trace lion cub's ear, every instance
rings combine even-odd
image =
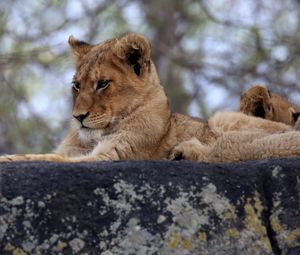
[[[115,52],[118,57],[126,61],[127,64],[133,68],[133,70],[137,76],[140,76],[142,72],[144,67],[148,66],[149,68],[150,64],[151,49],[149,41],[144,37],[144,36],[136,34],[130,34],[128,35],[123,37],[119,39],[115,46]]]
[[[296,123],[298,120],[300,116],[300,112],[296,112],[296,110],[292,107],[291,106],[288,110],[291,114],[291,123]]]
[[[76,59],[77,59],[88,53],[94,46],[94,45],[89,44],[83,41],[78,40],[73,36],[71,35],[69,38],[68,42]]]

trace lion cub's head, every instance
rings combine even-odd
[[[150,58],[151,52],[150,45],[147,39],[140,35],[132,34],[123,37],[109,40],[96,45],[92,45],[78,40],[71,35],[68,42],[72,49],[75,60],[76,72],[73,79],[73,85],[72,89],[73,97],[73,115],[81,132],[90,132],[108,129],[113,127],[117,123],[145,102],[151,95],[156,88],[160,86],[155,68]]]
[[[246,91],[241,97],[239,111],[240,111],[248,115],[259,117],[274,121],[280,122],[291,125],[294,125],[298,118],[300,109],[298,107],[282,97],[274,93],[271,94],[269,90],[265,86],[255,85]]]
[[[268,119],[272,119],[273,117],[273,111],[271,103],[271,94],[269,90],[265,87],[259,85],[255,85],[245,92],[244,93],[241,97],[239,111],[240,111],[248,115],[264,118]]]

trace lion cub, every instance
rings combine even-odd
[[[246,91],[241,97],[239,111],[251,116],[261,117],[266,119],[284,123],[290,125],[294,126],[297,121],[300,114],[300,107],[292,103],[278,95],[269,91],[265,86],[255,85]],[[295,128],[297,128],[300,123],[299,122]]]
[[[200,139],[194,138],[183,142],[174,147],[170,156],[171,159],[186,159],[195,161],[215,163],[232,162],[247,160],[282,157],[300,156],[300,132],[285,124],[246,115],[239,112],[218,112],[208,120],[208,126],[216,135],[216,140],[209,144],[203,144]]]
[[[113,160],[164,159],[175,145],[192,137],[196,137],[206,144],[215,139],[215,134],[207,127],[207,123],[198,119],[178,114],[171,113],[166,95],[161,85],[154,65],[151,59],[151,51],[150,44],[146,38],[137,34],[131,34],[118,38],[112,39],[96,45],[92,45],[76,39],[72,36],[68,40],[74,56],[76,69],[72,84],[73,106],[72,118],[69,130],[66,136],[53,154],[33,155],[14,155],[1,157],[0,161],[31,160],[68,161]]]
[[[137,34],[130,34],[119,38],[112,39],[96,45],[92,45],[78,40],[71,36],[69,40],[75,59],[76,71],[73,80],[72,92],[73,98],[73,108],[72,119],[68,133],[56,150],[54,154],[30,155],[16,155],[0,157],[0,161],[31,160],[63,161],[70,162],[102,160],[135,160],[166,159],[170,153],[170,158],[177,158],[179,154],[189,159],[211,162],[222,162],[269,157],[291,156],[300,155],[300,132],[292,132],[290,126],[254,117],[247,116],[241,113],[218,113],[207,122],[196,118],[171,113],[167,98],[161,85],[154,65],[151,59],[151,51],[149,41],[144,37]],[[257,142],[251,142],[255,137],[262,140]],[[193,137],[191,146],[187,141]]]
[[[193,138],[178,145],[172,151],[171,157],[175,159],[183,158],[192,160],[210,162],[228,162],[273,157],[299,155],[300,146],[299,141],[299,132],[293,132],[292,128],[288,128],[286,125],[282,126],[282,133],[280,132],[276,122],[280,122],[294,127],[295,130],[300,130],[300,118],[299,118],[300,107],[290,102],[276,94],[271,94],[267,88],[262,86],[257,85],[252,87],[243,94],[241,98],[239,110],[242,113],[217,113],[208,120],[209,127],[217,134],[216,142],[209,145],[203,145],[198,139]],[[261,122],[262,119],[269,120]]]

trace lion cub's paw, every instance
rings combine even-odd
[[[49,161],[60,162],[64,162],[65,160],[62,156],[55,154],[25,154],[21,155],[8,155],[0,156],[0,162],[5,162],[22,161]]]
[[[6,162],[10,162],[13,161],[13,156],[17,156],[15,155],[3,155],[5,156],[0,156],[0,163]]]
[[[206,146],[201,143],[198,139],[194,138],[191,139],[183,142],[175,146],[172,150],[169,156],[170,161],[171,160],[180,160],[184,159],[194,161],[207,161],[206,152],[205,154],[206,148]]]
[[[27,155],[21,155],[15,154],[17,155],[11,154],[13,155],[8,155],[0,156],[0,162],[5,162],[20,161],[27,161],[29,160]]]

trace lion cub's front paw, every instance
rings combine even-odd
[[[25,154],[24,155],[20,155],[16,154],[17,155],[11,154],[13,155],[8,155],[0,156],[0,162],[6,162],[21,161],[26,161],[31,160],[27,157],[29,156]]]
[[[66,159],[63,157],[59,155],[55,154],[24,154],[22,155],[10,155],[0,156],[0,162],[4,162],[23,161],[47,161],[60,162],[64,162]]]
[[[180,144],[176,146],[175,146],[170,153],[168,157],[168,159],[173,160],[184,160],[185,158],[184,153],[183,155],[183,151],[180,145],[182,145]]]
[[[19,154],[15,155],[14,154],[12,155],[8,155],[0,156],[0,162],[6,162],[21,161],[27,161],[29,160],[27,156],[28,155],[17,155]]]
[[[194,138],[190,139],[192,140],[185,141],[175,146],[172,150],[169,156],[169,159],[174,160],[179,160],[184,159],[194,161],[207,161],[206,150],[206,146],[201,143],[198,139]]]
[[[0,163],[6,162],[10,162],[14,160],[11,158],[14,158],[12,157],[17,155],[5,155],[3,155],[5,156],[0,156]]]

